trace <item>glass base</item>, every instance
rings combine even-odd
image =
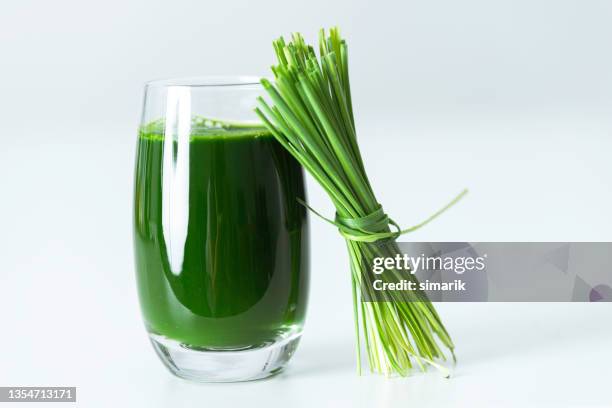
[[[168,369],[175,375],[183,379],[200,382],[233,382],[257,380],[271,376],[281,371],[294,354],[302,333],[297,333],[274,342],[245,349],[231,350],[208,349],[186,345],[159,335],[149,333],[150,339],[157,354]]]

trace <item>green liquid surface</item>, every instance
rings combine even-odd
[[[298,163],[265,130],[254,128],[218,129],[194,129],[188,141],[165,141],[162,132],[149,126],[141,130],[138,141],[135,181],[134,232],[136,268],[140,301],[148,331],[194,347],[229,349],[238,349],[265,344],[300,329],[304,319],[308,284],[308,244],[306,210],[296,199],[305,199],[303,172]]]

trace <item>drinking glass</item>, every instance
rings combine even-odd
[[[253,111],[257,97],[264,93],[256,78],[191,78],[150,82],[146,85],[143,111],[137,146],[134,198],[134,242],[137,284],[141,308],[147,332],[157,354],[173,374],[186,379],[209,382],[243,381],[266,377],[280,371],[293,355],[301,335],[306,309],[309,271],[308,260],[309,253],[307,215],[298,199],[306,200],[302,168],[259,122]]]

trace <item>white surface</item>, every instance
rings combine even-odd
[[[612,364],[612,304],[443,304],[438,307],[458,347],[459,364],[451,381],[432,373],[394,380],[354,374],[353,327],[345,246],[330,226],[312,218],[312,293],[304,339],[287,372],[273,379],[249,384],[197,385],[172,378],[161,365],[146,339],[137,303],[131,245],[132,169],[142,81],[156,77],[201,74],[265,73],[271,59],[270,39],[295,28],[312,34],[320,25],[340,24],[350,41],[359,132],[367,167],[381,203],[404,226],[418,222],[467,185],[471,194],[444,217],[406,239],[461,241],[612,241],[612,181],[609,156],[612,149],[612,60],[609,51],[611,3],[603,1],[478,1],[390,2],[309,2],[308,10],[276,2],[272,18],[263,14],[273,2],[154,2],[113,0],[97,4],[65,0],[54,2],[8,0],[0,6],[0,35],[3,53],[0,89],[0,257],[0,385],[77,385],[79,407],[107,407],[118,403],[132,407],[235,406],[464,406],[610,406],[609,368]],[[327,199],[311,183],[310,200],[313,206],[331,215]]]
[[[221,385],[194,385],[172,378],[158,360],[146,339],[137,304],[131,250],[130,201],[133,133],[123,130],[124,142],[111,143],[93,131],[74,135],[82,140],[70,146],[48,143],[16,145],[1,153],[0,171],[8,176],[3,182],[1,247],[4,271],[0,291],[3,331],[0,340],[0,385],[76,385],[80,407],[106,407],[119,399],[127,406],[159,407],[219,404],[261,406],[384,406],[541,406],[583,406],[588,402],[611,405],[608,389],[612,352],[611,304],[442,304],[438,306],[457,344],[459,363],[451,380],[445,380],[433,372],[404,379],[387,380],[371,376],[355,376],[352,315],[345,245],[329,226],[313,218],[312,293],[304,340],[288,370],[276,379],[247,384]],[[598,133],[582,133],[581,142],[593,147],[581,152],[569,133],[558,134],[554,152],[542,163],[541,155],[550,154],[544,137],[520,132],[508,135],[514,141],[504,153],[523,152],[513,161],[494,153],[493,144],[478,136],[467,136],[478,128],[441,129],[431,125],[430,130],[402,129],[386,120],[372,120],[385,123],[393,149],[385,160],[372,163],[371,158],[384,154],[364,125],[363,143],[375,183],[390,213],[407,224],[421,219],[461,187],[468,184],[473,193],[440,220],[409,238],[417,240],[610,240],[611,183],[603,178],[611,143]],[[329,208],[318,189],[310,188],[312,204],[320,208]],[[413,151],[412,167],[400,163],[402,152]],[[567,180],[579,180],[568,193]],[[414,191],[415,201],[406,198],[406,191]],[[455,144],[447,136],[458,133]],[[442,153],[441,165],[432,165]],[[396,137],[402,131],[412,136]],[[551,184],[548,174],[556,174]]]

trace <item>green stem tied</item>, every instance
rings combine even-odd
[[[302,200],[298,199],[299,202],[320,218],[337,227],[342,236],[348,240],[360,242],[374,242],[385,239],[395,239],[404,234],[415,231],[429,223],[453,206],[459,201],[468,193],[468,189],[464,189],[451,201],[422,222],[404,230],[382,210],[382,206],[378,204],[377,209],[371,213],[363,217],[352,218],[350,217],[341,217],[336,213],[335,221],[324,216],[315,210]],[[389,231],[389,224],[394,227],[396,231]]]
[[[425,370],[426,365],[434,366],[447,377],[450,372],[437,361],[446,359],[441,345],[454,354],[454,345],[432,303],[424,295],[415,300],[415,296],[396,291],[391,302],[366,302],[363,297],[372,287],[372,276],[363,273],[363,265],[375,257],[392,257],[400,251],[395,242],[397,237],[425,226],[465,196],[466,189],[447,205],[422,222],[408,229],[401,229],[383,210],[376,198],[366,173],[357,141],[349,79],[347,44],[336,27],[327,34],[321,29],[318,56],[314,47],[306,43],[300,33],[295,33],[288,44],[282,37],[274,42],[278,63],[273,67],[274,81],[261,79],[269,100],[259,98],[256,112],[263,124],[282,146],[287,149],[314,178],[328,194],[336,209],[337,216],[332,220],[325,217],[300,200],[304,206],[324,220],[337,228],[345,239],[349,254],[357,346],[358,361],[361,362],[361,344],[366,348],[370,368],[374,372],[390,376],[394,374],[406,376],[415,366]],[[381,240],[376,246],[367,244]]]

